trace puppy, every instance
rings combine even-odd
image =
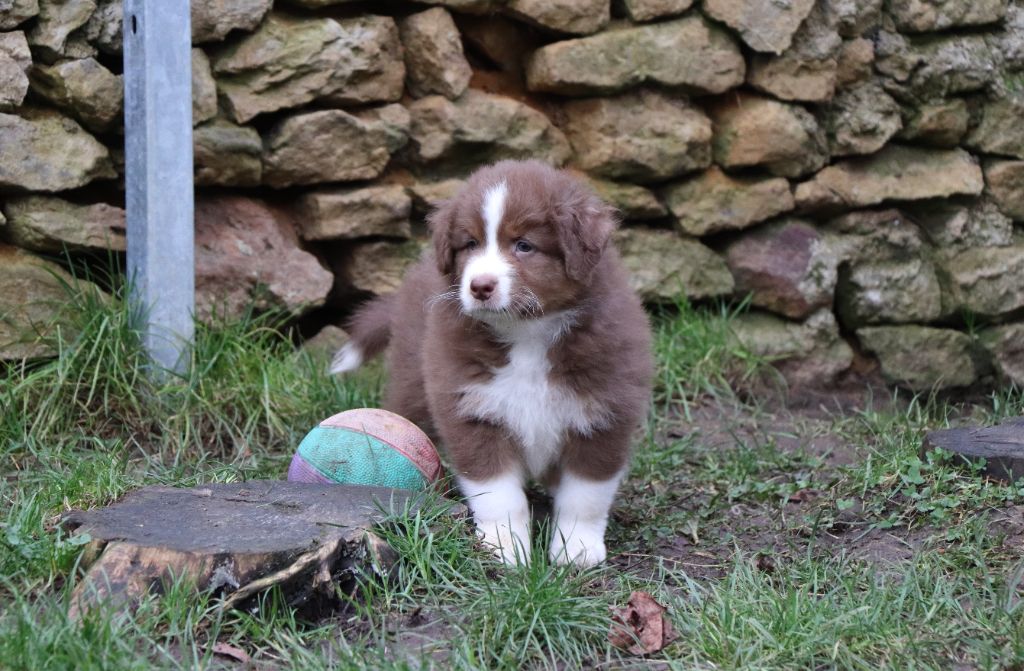
[[[434,247],[410,270],[396,294],[373,300],[357,312],[350,325],[351,341],[334,357],[332,372],[348,372],[389,345],[390,380],[383,406],[415,422],[442,444],[482,537],[507,562],[528,561],[530,551],[530,514],[523,486],[531,477],[546,486],[555,500],[550,555],[554,562],[593,565],[606,559],[604,536],[610,507],[627,466],[632,436],[646,413],[652,377],[649,323],[610,239],[616,224],[613,212],[576,178],[539,162],[504,161],[477,171],[455,197],[442,204],[428,217]]]

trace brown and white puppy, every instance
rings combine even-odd
[[[504,161],[477,171],[458,194],[429,215],[434,247],[409,271],[398,293],[372,301],[358,312],[350,325],[352,341],[335,356],[332,372],[350,371],[390,343],[390,379],[383,406],[416,422],[442,444],[484,539],[508,562],[528,560],[530,515],[523,487],[530,477],[546,485],[554,497],[554,531],[549,548],[552,560],[590,565],[604,561],[606,519],[629,458],[631,438],[646,412],[652,375],[649,324],[610,240],[616,222],[610,209],[575,177],[538,162]]]

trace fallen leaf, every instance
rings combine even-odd
[[[776,566],[775,561],[771,555],[766,553],[759,553],[757,556],[754,564],[756,569],[762,572],[769,573],[774,573]]]
[[[818,496],[818,491],[814,489],[802,489],[793,493],[788,497],[788,501],[794,503],[802,503],[810,501],[814,499]]]
[[[612,627],[609,633],[609,643],[634,655],[646,655],[660,651],[675,638],[676,634],[670,620],[665,615],[667,609],[646,592],[635,591],[631,594],[626,606],[622,608],[612,608]]]
[[[250,656],[244,651],[238,648],[222,642],[216,642],[212,649],[213,654],[229,657],[243,664],[248,664],[252,661]]]

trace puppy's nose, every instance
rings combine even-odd
[[[487,300],[494,292],[497,286],[497,278],[492,275],[481,275],[471,280],[470,287],[470,291],[474,298],[481,301]]]

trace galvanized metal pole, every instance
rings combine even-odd
[[[127,221],[127,260],[135,307],[143,320],[144,344],[157,367],[179,372],[184,371],[194,333],[194,209],[192,133],[190,0],[124,0],[125,157]]]

